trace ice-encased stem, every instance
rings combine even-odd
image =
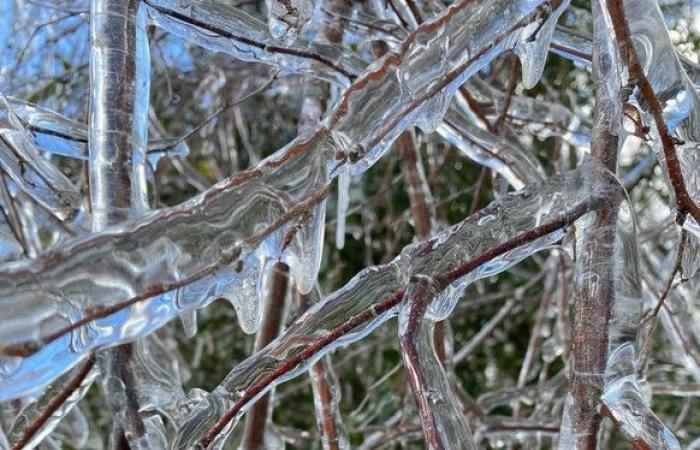
[[[108,227],[141,215],[148,210],[146,175],[146,161],[150,83],[150,59],[146,30],[147,20],[145,8],[139,0],[91,0],[90,35],[91,41],[90,64],[90,113],[88,127],[88,155],[89,193],[92,230],[98,232]],[[103,387],[116,418],[114,429],[117,435],[122,435],[133,449],[152,449],[144,421],[140,416],[132,356],[137,349],[130,343],[100,353],[99,362]]]
[[[562,428],[559,444],[560,449],[592,450],[596,448],[601,417],[598,412],[599,400],[603,387],[602,381],[608,354],[608,336],[611,316],[615,300],[614,274],[612,270],[616,236],[615,229],[619,200],[611,197],[602,208],[596,211],[595,218],[589,225],[582,228],[577,245],[577,256],[574,279],[572,344],[571,357],[570,398],[566,403],[563,422],[570,426]],[[608,170],[615,174],[622,114],[621,82],[617,53],[612,37],[612,30],[602,0],[593,0],[592,7],[594,20],[593,59],[593,80],[596,87],[591,154],[602,162]]]
[[[221,445],[234,424],[254,400],[275,385],[299,375],[329,351],[361,339],[396,313],[396,307],[404,296],[404,287],[412,275],[426,275],[435,279],[440,290],[449,297],[439,309],[443,318],[451,311],[464,288],[472,281],[500,273],[535,252],[549,247],[563,237],[562,229],[595,208],[615,190],[620,189],[612,177],[596,161],[589,161],[576,171],[557,176],[504,197],[456,225],[427,240],[405,248],[400,256],[387,265],[365,269],[345,286],[315,305],[272,343],[234,368],[213,393],[195,407],[180,429],[174,448],[187,449],[198,443],[203,448]],[[589,176],[597,179],[596,190],[590,191]]]
[[[78,188],[49,160],[43,157],[38,149],[31,140],[31,135],[14,112],[13,103],[0,95],[0,168],[13,182],[23,192],[39,207],[60,221],[72,218],[78,210],[80,196]]]
[[[642,297],[638,256],[635,232],[634,213],[631,206],[627,201],[622,201],[617,216],[613,257],[610,269],[614,276],[615,302],[610,325],[608,358],[605,369],[603,393],[601,397],[604,415],[610,418],[621,433],[633,447],[666,450],[680,450],[681,446],[671,430],[654,413],[649,406],[649,401],[641,386],[644,380],[640,379],[638,364],[642,341],[640,329],[642,322]]]
[[[148,123],[149,73],[150,69],[148,43],[145,33],[146,11],[138,0],[92,0],[91,4],[90,103],[90,114],[88,131],[90,198],[92,217],[92,230],[99,231],[109,225],[143,213],[147,208],[145,157],[147,142]]]
[[[311,382],[314,399],[314,406],[317,424],[321,438],[322,450],[345,450],[349,448],[346,432],[340,414],[339,405],[341,393],[339,383],[334,371],[330,355],[327,355],[311,366],[308,372]],[[299,311],[304,313],[312,304],[312,295],[303,295],[296,291],[296,304]],[[311,293],[316,294],[318,290]]]
[[[94,367],[95,363],[94,355],[90,355],[85,363],[71,376],[59,380],[66,383],[60,382],[48,389],[40,398],[23,409],[13,423],[9,435],[9,439],[12,446],[10,450],[30,449],[35,448],[47,436],[52,432],[59,423],[87,393],[98,372]]]
[[[434,332],[434,322],[424,316],[429,304],[434,299],[438,285],[432,278],[425,276],[414,276],[409,282],[409,286],[404,297],[399,316],[399,335],[404,363],[408,377],[418,408],[427,445],[432,450],[463,449],[474,449],[472,437],[464,415],[452,391],[450,383],[435,349]]]
[[[270,35],[266,24],[238,8],[219,0],[191,0],[185,4],[172,0],[143,0],[148,7],[151,18],[156,25],[187,40],[214,51],[223,52],[245,61],[264,63],[278,68],[283,71],[304,74],[347,86],[348,82],[362,71],[366,63],[337,45],[327,43],[319,44],[299,41],[295,43],[286,44]]]
[[[645,0],[607,0],[607,5],[622,54],[631,76],[639,87],[640,95],[654,122],[659,141],[657,145],[661,150],[677,206],[680,211],[688,214],[695,220],[696,224],[700,224],[700,208],[696,202],[697,191],[687,189],[682,163],[689,164],[694,158],[687,162],[680,159],[677,153],[676,144],[671,132],[677,125],[681,125],[682,136],[691,141],[700,142],[700,101],[686,74],[682,69],[668,37],[658,5]],[[642,43],[650,46],[650,54],[645,54],[646,60],[640,59],[640,53],[632,42],[633,30],[638,31],[643,37]],[[662,36],[645,36],[646,28],[651,21],[652,31],[664,30]],[[669,96],[669,100],[662,106],[660,95]],[[634,14],[628,19],[626,15],[626,8],[632,9]],[[648,78],[642,62],[650,64]],[[667,77],[668,70],[674,70],[676,77]],[[661,43],[654,45],[649,41],[661,38]],[[655,54],[655,48],[661,48],[661,55]],[[668,79],[672,80],[670,84],[662,83]],[[669,92],[658,92],[659,87]]]

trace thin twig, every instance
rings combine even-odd
[[[94,354],[90,354],[85,363],[76,373],[74,377],[70,379],[61,392],[53,398],[39,416],[34,419],[25,429],[19,439],[12,445],[11,450],[19,450],[26,446],[36,434],[49,419],[67,400],[79,387],[95,364],[95,358]]]

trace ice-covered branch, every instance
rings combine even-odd
[[[266,256],[279,257],[290,266],[295,283],[306,293],[310,290],[320,263],[319,241],[302,241],[293,230],[307,222],[309,208],[323,199],[328,178],[336,175],[339,164],[350,164],[354,174],[367,170],[389,147],[395,138],[412,123],[439,124],[451,97],[459,85],[505,50],[528,43],[521,56],[531,58],[523,67],[543,67],[539,43],[542,22],[552,23],[564,8],[557,2],[555,13],[547,2],[502,2],[463,1],[455,4],[434,20],[421,25],[398,49],[372,66],[346,90],[326,120],[312,132],[298,138],[254,168],[226,180],[178,206],[147,214],[144,218],[115,226],[97,235],[74,240],[33,260],[0,266],[0,295],[7,312],[0,321],[0,343],[10,368],[1,376],[2,398],[13,398],[45,384],[75,364],[81,356],[97,347],[127,341],[152,332],[182,310],[200,308],[219,297],[227,298],[235,304],[242,327],[250,332],[257,327],[260,267]],[[315,230],[322,225],[316,214],[310,226]]]
[[[564,412],[563,428],[559,438],[559,449],[596,449],[601,418],[598,412],[598,399],[602,392],[602,381],[608,355],[608,339],[611,316],[616,301],[614,274],[612,269],[616,235],[615,225],[617,221],[619,198],[610,198],[607,203],[595,213],[595,219],[581,230],[577,244],[577,256],[574,280],[574,293],[570,388]],[[598,0],[592,2],[593,20],[593,78],[596,88],[591,154],[602,162],[612,173],[616,172],[622,117],[621,75],[619,69],[617,50],[611,37],[611,29],[604,5]]]
[[[434,338],[434,321],[425,317],[428,308],[438,291],[437,283],[430,277],[418,275],[413,276],[405,293],[399,316],[399,335],[405,367],[418,408],[428,448],[432,450],[463,449],[474,449],[473,441],[463,413],[454,396],[446,373],[436,352]]]
[[[272,341],[280,334],[284,322],[289,286],[289,268],[285,263],[275,262],[270,269],[270,273],[266,275],[267,293],[261,326],[256,337],[253,353],[259,351]],[[247,414],[240,450],[253,450],[265,448],[265,440],[268,418],[271,412],[271,395],[267,395],[259,399]]]
[[[686,186],[686,179],[695,180],[694,173],[697,169],[697,151],[700,140],[700,100],[692,84],[683,70],[668,36],[658,4],[649,0],[630,0],[624,1],[609,0],[607,4],[624,61],[634,82],[638,85],[643,108],[648,110],[654,122],[659,141],[658,145],[663,156],[678,208],[682,212],[689,214],[700,225],[700,208],[696,203],[699,190],[695,182]],[[674,138],[670,132],[680,126],[679,137],[687,142]],[[635,37],[639,43],[639,51],[634,44]],[[674,74],[669,76],[669,70]]]
[[[148,129],[149,65],[148,42],[145,33],[145,11],[136,0],[91,0],[91,101],[88,133],[90,178],[90,196],[93,230],[99,231],[107,226],[141,214],[147,209],[145,159]]]
[[[365,269],[345,286],[314,306],[274,342],[236,367],[207,399],[195,406],[180,430],[176,448],[189,448],[198,441],[204,448],[216,441],[218,446],[233,424],[255,399],[277,384],[299,375],[330,350],[361,339],[397,312],[396,307],[404,297],[404,288],[413,275],[431,276],[441,292],[425,313],[432,320],[442,320],[450,313],[465,288],[474,280],[499,273],[537,251],[551,246],[565,235],[562,229],[598,206],[620,188],[614,179],[595,161],[590,161],[577,170],[528,187],[505,197],[462,222],[425,241],[409,246],[390,264]]]
[[[30,449],[36,447],[58,424],[86,394],[99,372],[95,368],[95,359],[93,354],[72,376],[59,378],[56,383],[43,394],[40,398],[23,409],[13,423],[9,435],[12,450]]]
[[[157,26],[211,50],[226,53],[245,61],[265,63],[277,67],[284,72],[301,73],[343,85],[347,85],[350,80],[362,72],[366,64],[361,59],[346,52],[339,46],[327,43],[303,42],[285,43],[270,36],[267,25],[240,9],[219,0],[193,0],[185,4],[172,0],[143,0],[149,9],[150,17]],[[280,37],[285,33],[280,30]]]
[[[0,96],[0,168],[12,181],[17,187],[43,209],[60,220],[65,220],[73,217],[78,209],[80,196],[77,187],[50,161],[42,156],[37,148],[33,143],[30,135],[13,110],[12,103]]]

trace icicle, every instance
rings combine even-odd
[[[341,250],[344,246],[345,240],[345,230],[346,218],[350,201],[349,191],[350,187],[350,174],[346,167],[342,167],[339,172],[338,181],[338,194],[337,203],[336,226],[336,247]]]
[[[568,7],[570,0],[566,0],[561,2],[558,6],[546,19],[543,23],[534,22],[531,26],[533,30],[529,30],[532,34],[531,38],[523,41],[515,47],[514,51],[521,61],[522,69],[522,84],[525,89],[531,89],[538,83],[543,71],[549,49],[551,39],[558,20],[561,15]]]
[[[322,251],[324,241],[326,210],[326,200],[322,200],[319,204],[298,227],[294,232],[296,233],[295,240],[298,250],[285,252],[283,259],[289,267],[297,289],[304,294],[308,293],[312,290],[316,283],[317,275],[321,267]]]
[[[197,310],[190,310],[188,311],[182,311],[179,315],[180,321],[182,325],[185,334],[189,339],[195,336],[197,332]]]

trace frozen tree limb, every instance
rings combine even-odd
[[[434,322],[424,317],[431,301],[435,297],[437,285],[431,277],[415,276],[409,282],[409,286],[404,297],[399,316],[399,335],[404,363],[419,411],[428,448],[432,450],[461,449],[473,449],[474,447],[469,427],[452,391],[450,384],[439,357],[435,350]]]
[[[591,161],[575,172],[553,178],[543,184],[530,187],[493,204],[459,224],[427,240],[404,249],[402,255],[389,264],[364,270],[345,286],[314,306],[281,336],[267,347],[235,368],[212,394],[195,407],[182,427],[175,448],[188,448],[198,442],[202,448],[223,443],[232,425],[249,406],[252,401],[276,384],[303,373],[308,366],[332,349],[360,339],[396,313],[396,307],[404,297],[403,285],[412,274],[428,275],[435,279],[441,293],[426,313],[440,321],[451,311],[466,286],[473,280],[499,273],[537,250],[547,247],[562,238],[561,228],[569,225],[586,213],[600,206],[618,186],[597,163]],[[589,177],[599,181],[592,192],[587,189]]]
[[[690,214],[700,225],[700,209],[688,191],[681,166],[676,151],[676,143],[670,132],[664,117],[664,111],[657,95],[641,64],[639,55],[632,42],[632,37],[629,24],[625,14],[624,1],[608,0],[607,7],[610,12],[615,33],[618,39],[624,62],[629,69],[631,77],[639,87],[641,94],[654,120],[659,137],[668,173],[679,211]],[[695,105],[697,111],[699,106]]]
[[[577,248],[576,273],[574,279],[574,294],[571,363],[571,387],[562,422],[568,425],[559,436],[559,449],[594,450],[597,446],[598,434],[601,418],[598,412],[598,400],[602,392],[602,380],[608,355],[609,327],[615,300],[614,275],[611,269],[616,236],[614,226],[617,220],[617,199],[611,198],[606,205],[597,211],[595,220],[583,230]],[[593,79],[596,86],[595,106],[591,150],[591,154],[602,161],[613,174],[616,170],[621,124],[621,78],[618,72],[617,53],[612,41],[604,6],[597,0],[592,3],[594,21],[593,58]]]
[[[255,286],[259,271],[259,255],[253,253],[264,240],[272,245],[265,247],[276,257],[282,249],[272,241],[283,241],[291,219],[296,219],[323,198],[328,166],[332,177],[339,164],[350,164],[353,174],[365,171],[388,149],[393,140],[413,122],[438,121],[457,86],[498,55],[538,32],[532,25],[556,16],[562,11],[560,3],[526,2],[502,14],[503,4],[463,1],[448,8],[441,17],[422,25],[406,39],[397,53],[392,53],[366,71],[343,94],[331,114],[312,133],[303,135],[252,169],[228,179],[183,204],[157,212],[88,238],[73,240],[54,252],[48,251],[35,261],[0,268],[0,289],[5,304],[21,304],[35,312],[21,331],[15,328],[1,332],[2,354],[19,356],[42,351],[61,355],[62,363],[46,367],[15,362],[16,376],[31,368],[46,383],[76,363],[82,353],[104,344],[128,341],[153,331],[181,310],[201,308],[218,296],[228,297],[241,313],[257,307],[258,302],[230,295],[236,283]],[[314,278],[321,260],[318,251],[298,252],[306,245],[295,238],[282,255],[298,285],[307,291],[311,289],[309,274]],[[137,327],[109,326],[83,330],[79,346],[69,347],[66,333],[121,311],[142,301],[141,312],[153,307],[159,314],[145,314]],[[9,398],[27,389],[16,383],[13,389],[2,392]],[[435,52],[424,52],[422,41],[434,40]],[[255,329],[257,323],[243,320],[243,327]],[[262,233],[253,231],[261,227],[259,220],[269,223]],[[232,270],[231,263],[244,269],[243,274]],[[177,297],[170,291],[187,286]],[[260,297],[257,288],[252,286],[252,298]],[[22,316],[28,309],[9,309]],[[393,97],[397,101],[376,103],[381,99]],[[2,319],[15,321],[18,315],[12,314]],[[3,386],[13,378],[8,375],[0,382]],[[43,289],[45,285],[56,286],[50,293]],[[287,191],[292,196],[279,196],[280,189]],[[121,321],[137,311],[124,312]],[[493,27],[498,30],[496,37],[488,34]],[[411,74],[406,82],[398,73]],[[548,16],[555,4],[561,9]],[[531,62],[541,68],[544,60]]]

